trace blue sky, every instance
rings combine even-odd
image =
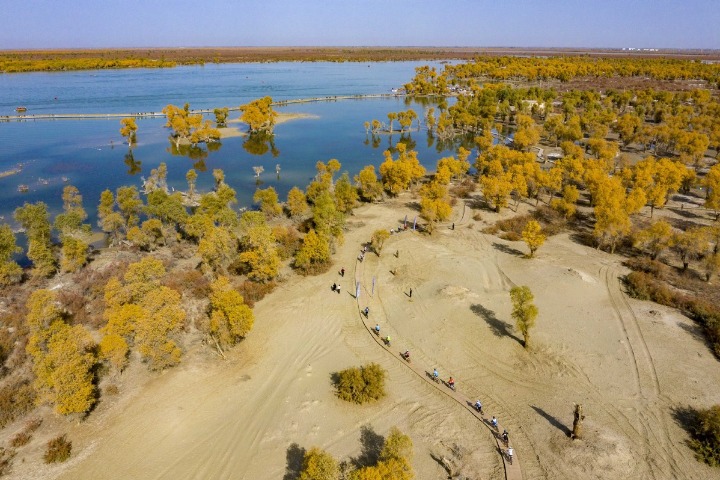
[[[492,46],[549,47],[720,48],[720,0],[353,0],[123,0],[0,0],[3,21],[0,30],[0,49],[222,46]]]

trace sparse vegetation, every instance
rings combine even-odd
[[[716,467],[720,466],[720,405],[716,405],[706,410],[693,411],[694,416],[693,423],[690,430],[692,437],[689,443],[691,447],[695,452],[697,458],[711,466]]]

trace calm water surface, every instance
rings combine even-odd
[[[251,206],[254,189],[274,186],[283,200],[292,186],[305,187],[314,175],[316,162],[337,158],[351,177],[367,164],[380,165],[383,151],[401,138],[399,134],[381,136],[380,145],[374,146],[366,137],[363,123],[375,118],[387,122],[387,113],[413,108],[421,117],[426,107],[397,98],[334,101],[298,104],[277,108],[281,112],[311,114],[313,118],[293,120],[276,126],[273,150],[260,155],[248,152],[241,137],[224,139],[218,150],[206,152],[205,158],[172,155],[163,119],[138,119],[138,142],[131,159],[119,133],[120,119],[11,121],[0,123],[0,172],[22,165],[21,173],[0,179],[0,216],[13,225],[12,212],[24,202],[45,201],[54,215],[61,210],[61,193],[65,184],[72,184],[79,188],[94,226],[96,207],[102,190],[127,185],[141,185],[141,179],[162,162],[168,163],[168,184],[177,189],[186,189],[185,173],[191,168],[199,170],[198,189],[209,190],[213,184],[212,170],[218,168],[225,170],[227,183],[237,190],[240,206]],[[429,62],[345,63],[317,63],[228,64],[160,69],[118,70],[0,75],[0,115],[13,115],[16,105],[26,106],[29,114],[54,113],[119,113],[160,111],[165,105],[190,103],[193,109],[237,106],[266,95],[276,100],[360,94],[386,93],[412,79],[415,67]],[[414,130],[406,139],[418,151],[421,162],[432,170],[438,159],[452,153],[428,144],[426,132]],[[252,166],[263,166],[265,170],[257,182]],[[18,184],[28,185],[29,193],[17,192]],[[280,177],[274,173],[277,163],[281,168]]]

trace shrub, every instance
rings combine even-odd
[[[451,195],[458,198],[468,198],[470,194],[475,191],[476,187],[476,183],[472,179],[466,178],[459,185],[453,186],[450,190]]]
[[[70,457],[73,443],[67,440],[66,435],[62,435],[54,438],[49,441],[43,458],[44,458],[45,463],[53,463],[64,462]]]
[[[19,432],[14,436],[10,439],[10,444],[13,448],[17,448],[25,445],[29,443],[32,438],[32,433],[39,428],[42,423],[42,418],[35,418],[28,421],[22,431]]]
[[[29,381],[25,379],[17,379],[7,383],[0,389],[0,428],[4,428],[6,425],[25,414],[34,408],[35,400],[36,396],[35,391]]]
[[[314,447],[305,453],[302,465],[302,469],[299,476],[299,480],[335,480],[338,478],[339,468],[337,461],[328,453],[317,447]]]
[[[692,438],[689,443],[691,447],[696,453],[696,458],[712,466],[720,466],[720,405],[716,405],[708,409],[695,412],[696,416],[695,423],[691,429]]]
[[[0,476],[1,476],[8,472],[12,464],[12,460],[16,453],[14,449],[6,449],[0,446]]]
[[[167,277],[164,284],[169,287],[184,294],[188,294],[198,299],[207,298],[210,292],[210,284],[208,279],[199,270],[186,270],[188,271],[175,272]]]
[[[298,231],[294,228],[290,226],[283,227],[281,226],[277,226],[273,228],[273,233],[275,237],[277,245],[277,250],[280,257],[283,260],[290,258],[296,253],[300,245],[301,241]]]
[[[253,308],[256,302],[262,300],[262,298],[273,291],[276,286],[276,283],[272,281],[265,283],[260,283],[246,280],[236,289],[242,296],[246,304],[251,308]]]
[[[385,394],[384,388],[386,372],[377,364],[371,363],[364,366],[350,368],[337,373],[335,383],[338,397],[344,400],[361,404],[382,398]]]
[[[114,384],[109,384],[105,389],[105,394],[111,396],[117,395],[119,392],[119,388],[118,386]]]

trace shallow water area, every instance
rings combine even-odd
[[[296,119],[277,125],[272,144],[248,146],[246,137],[225,138],[216,150],[203,147],[192,155],[173,155],[164,118],[138,118],[137,145],[130,151],[120,136],[120,118],[0,121],[0,172],[20,171],[0,178],[0,215],[12,224],[12,212],[24,202],[45,201],[53,214],[60,212],[62,188],[70,183],[80,189],[91,223],[95,224],[95,208],[102,190],[127,185],[140,185],[161,162],[168,164],[168,186],[178,190],[187,189],[185,174],[191,167],[199,171],[198,188],[207,192],[213,185],[212,169],[223,169],[229,185],[237,190],[240,206],[252,207],[252,196],[256,188],[275,187],[282,200],[293,185],[304,189],[314,175],[316,162],[337,158],[351,177],[367,164],[380,165],[384,151],[401,140],[400,133],[378,135],[374,142],[366,134],[364,122],[376,119],[387,123],[387,113],[413,108],[421,118],[426,107],[402,97],[334,100],[334,96],[386,93],[412,79],[417,62],[349,63],[284,63],[266,64],[230,64],[158,69],[117,70],[0,75],[0,115],[13,115],[15,106],[22,104],[28,108],[27,114],[159,112],[167,104],[182,105],[187,102],[194,109],[209,109],[226,106],[237,106],[266,95],[276,100],[330,97],[326,100],[276,107],[278,112],[309,114],[309,118]],[[417,150],[422,163],[431,170],[440,157],[450,154],[428,142],[427,133],[414,126],[401,137]],[[253,166],[262,166],[265,172],[255,177]],[[237,119],[240,112],[231,112],[230,119]],[[20,184],[28,187],[26,192],[17,191]]]

